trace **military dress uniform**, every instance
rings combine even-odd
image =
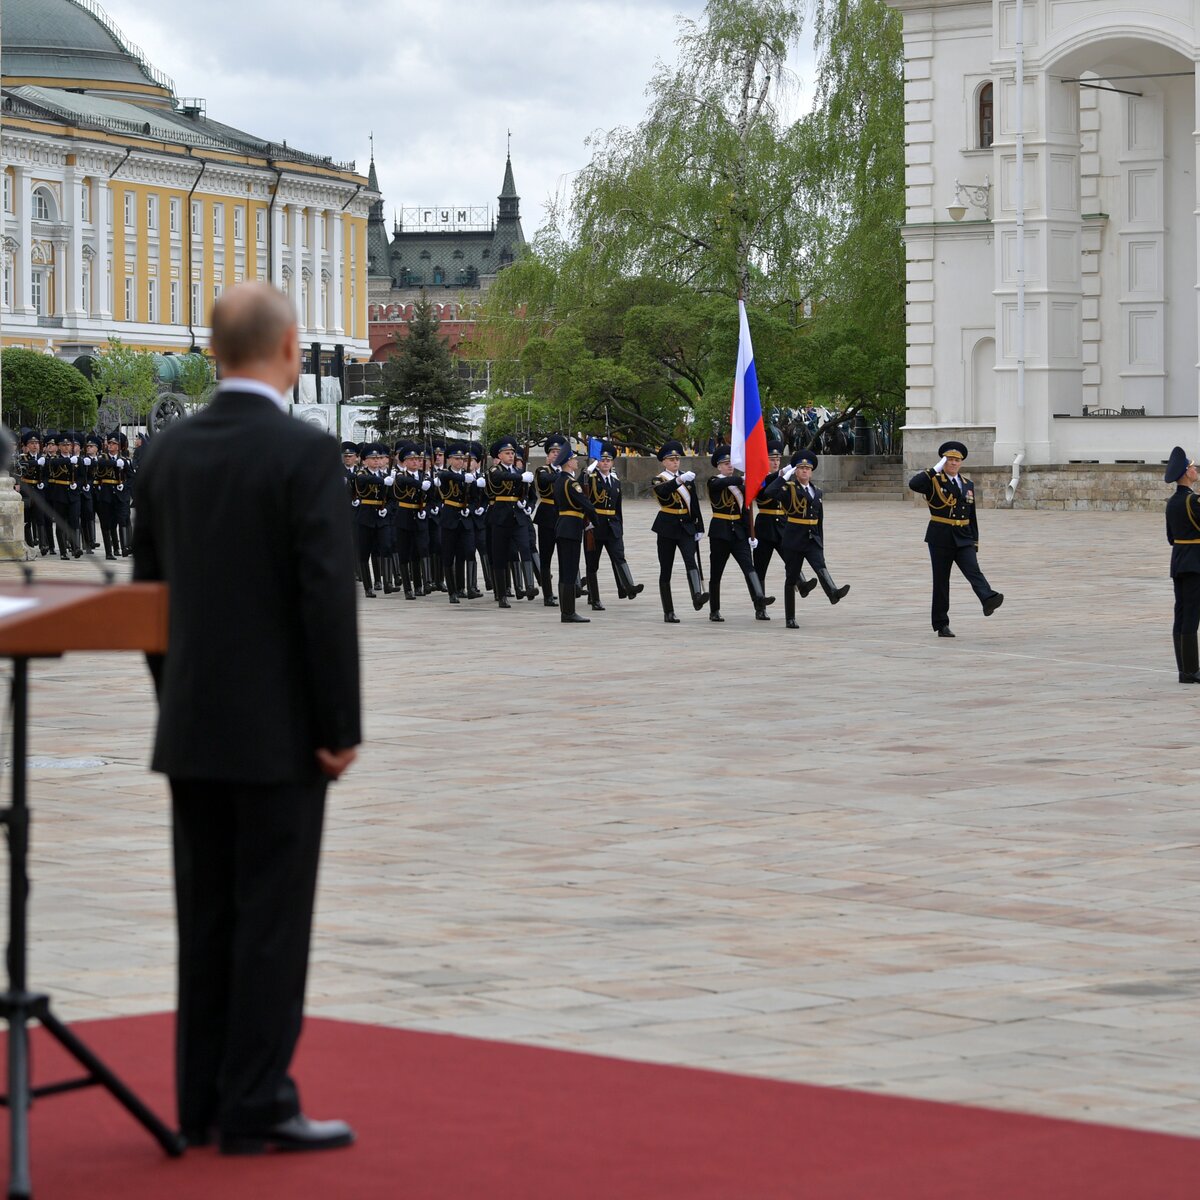
[[[558,556],[560,619],[562,623],[585,623],[590,620],[576,613],[577,589],[576,585],[586,525],[595,518],[595,510],[580,484],[565,467],[577,456],[568,444],[559,451],[559,469],[554,480],[553,495],[558,516],[555,533],[555,544]]]
[[[517,520],[513,538],[512,558],[509,565],[512,576],[514,594],[519,599],[534,600],[539,593],[540,561],[536,546],[536,528],[533,521],[536,499],[536,485],[526,468],[524,459],[519,452],[514,461],[514,467],[522,472],[520,495],[516,508]]]
[[[119,490],[124,484],[126,476],[126,462],[120,454],[114,455],[105,450],[97,458],[92,482],[93,492],[93,502],[101,530],[106,559],[114,559],[118,554],[123,553],[121,528],[119,523],[120,515]]]
[[[419,455],[417,447],[409,443],[402,443],[396,448],[397,463],[391,486],[390,503],[394,511],[394,562],[406,600],[430,592],[423,577],[423,565],[421,551],[421,532],[425,518],[425,494],[432,490],[432,482],[424,477],[421,471],[410,465]]]
[[[79,485],[80,505],[80,527],[83,547],[86,553],[92,554],[98,545],[95,534],[96,530],[95,496],[93,484],[97,468],[99,441],[94,435],[89,435],[85,440],[82,454],[79,458],[77,470],[77,481]]]
[[[985,616],[989,616],[1003,603],[1003,595],[993,590],[978,565],[977,552],[979,537],[973,482],[960,475],[952,477],[941,470],[937,467],[915,474],[908,485],[911,490],[924,496],[929,509],[929,522],[924,539],[929,548],[933,580],[931,615],[933,629],[942,637],[955,637],[949,626],[949,581],[952,566],[957,565],[980,601]],[[943,443],[939,450],[942,461],[952,458],[962,461],[967,455],[967,446],[957,441]]]
[[[544,605],[548,607],[556,606],[558,602],[554,594],[551,559],[554,553],[557,521],[557,515],[553,490],[557,468],[550,457],[566,444],[567,439],[561,435],[552,435],[545,440],[543,447],[548,457],[547,463],[539,466],[533,473],[539,503],[534,515],[534,521],[536,526]]]
[[[465,594],[465,552],[468,528],[473,527],[470,506],[474,501],[474,474],[444,465],[434,472],[439,501],[440,566],[444,573],[445,588],[451,604],[458,604]],[[466,446],[452,443],[447,449],[449,459],[466,457]]]
[[[351,503],[358,528],[357,544],[360,562],[360,577],[367,598],[375,598],[374,581],[385,581],[389,591],[393,589],[390,583],[391,570],[384,562],[387,539],[388,502],[390,487],[382,471],[374,471],[361,464],[353,474]],[[363,456],[387,453],[381,444],[365,444]]]
[[[41,481],[44,493],[54,513],[53,524],[61,560],[68,560],[71,556],[80,557],[75,530],[72,525],[72,493],[78,491],[75,466],[69,456],[61,453],[58,438],[48,433],[46,440],[48,452],[41,465]],[[78,509],[75,505],[75,514],[77,519]],[[65,436],[62,444],[68,444]]]
[[[49,554],[52,548],[52,533],[45,514],[38,505],[36,499],[41,481],[41,470],[38,459],[42,457],[40,441],[36,432],[31,430],[23,430],[20,436],[20,450],[16,463],[16,473],[17,489],[23,500],[24,538],[26,545],[40,550],[42,555]]]
[[[623,537],[623,505],[620,479],[611,469],[606,475],[599,469],[601,464],[615,460],[616,449],[612,442],[602,442],[599,459],[588,467],[582,482],[585,492],[595,511],[591,537],[585,539],[586,586],[590,605],[594,610],[601,611],[598,577],[598,569],[602,552],[607,552],[614,574],[619,599],[634,599],[643,589],[645,585],[635,583],[626,558]]]
[[[698,611],[708,603],[709,595],[702,587],[696,553],[696,544],[703,535],[704,527],[698,496],[694,486],[695,474],[664,469],[653,481],[653,490],[660,509],[651,527],[657,536],[660,571],[658,579],[665,623],[677,623],[671,591],[671,579],[676,551],[682,556],[694,610]],[[656,452],[660,462],[669,457],[682,455],[682,445],[677,441],[669,441]]]
[[[496,461],[486,475],[488,503],[487,516],[490,538],[490,557],[494,596],[500,608],[510,608],[507,599],[507,565],[511,557],[513,540],[517,525],[516,507],[521,498],[520,491],[523,473]],[[518,449],[513,438],[502,438],[491,444],[490,455],[495,460],[504,449]]]
[[[109,436],[110,454],[115,443],[116,452],[114,456],[120,477],[113,494],[113,509],[120,556],[129,556],[132,552],[131,517],[131,506],[133,469],[130,457],[127,436],[115,429]]]
[[[1164,477],[1164,482],[1177,484],[1166,505],[1166,535],[1171,548],[1170,572],[1174,591],[1173,639],[1179,683],[1200,684],[1200,654],[1197,643],[1197,632],[1200,627],[1200,499],[1191,490],[1193,464],[1180,447],[1174,447]]]
[[[491,592],[492,586],[490,559],[490,534],[487,516],[488,508],[487,481],[484,465],[484,448],[480,442],[471,442],[470,451],[469,474],[474,474],[475,493],[472,514],[472,527],[467,533],[467,599],[479,599],[485,594],[478,586],[478,568],[475,560],[477,555],[483,568],[485,589]]]
[[[709,533],[710,559],[709,600],[709,620],[718,623],[725,621],[720,611],[720,585],[727,562],[732,557],[743,572],[754,607],[757,620],[770,620],[765,608],[775,599],[765,596],[762,584],[754,568],[751,545],[750,510],[745,497],[745,482],[740,476],[716,474],[708,479],[707,488],[712,511]],[[712,452],[711,462],[714,467],[731,459],[731,447],[721,444]]]

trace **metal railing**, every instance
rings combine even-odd
[[[166,89],[175,95],[175,84],[171,77],[154,67],[149,61],[141,48],[127,39],[120,29],[96,0],[71,0],[75,5],[88,13],[99,22],[125,52],[135,59],[142,71],[157,85]]]

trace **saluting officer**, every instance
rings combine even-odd
[[[585,525],[595,518],[595,510],[575,477],[577,454],[568,442],[560,448],[556,457],[557,472],[553,487],[553,495],[558,515],[555,532],[555,545],[558,557],[560,616],[561,623],[587,623],[590,619],[576,613],[576,586]]]
[[[1197,631],[1200,626],[1200,499],[1190,490],[1198,477],[1197,468],[1180,446],[1172,450],[1164,476],[1164,482],[1176,484],[1175,491],[1166,504],[1166,537],[1172,548],[1170,570],[1175,595],[1173,637],[1179,683],[1200,685],[1200,653],[1197,642]]]
[[[752,550],[758,546],[750,530],[750,509],[745,494],[744,480],[734,474],[730,445],[718,445],[711,456],[711,462],[718,472],[709,478],[707,485],[712,514],[709,536],[710,551],[709,618],[712,622],[724,622],[720,609],[720,585],[727,562],[731,556],[743,571],[754,607],[756,620],[770,620],[765,608],[775,599],[765,596],[762,584],[754,568]]]
[[[539,466],[533,474],[539,502],[533,518],[537,528],[539,558],[542,574],[543,601],[545,606],[552,607],[559,604],[553,590],[551,558],[554,552],[557,515],[553,494],[554,479],[557,472],[556,458],[559,448],[567,444],[567,438],[554,433],[545,440],[543,447],[547,457],[545,464]]]
[[[656,452],[663,469],[655,478],[653,488],[660,510],[651,527],[657,536],[660,569],[659,584],[665,623],[680,623],[674,611],[671,589],[671,578],[676,550],[683,557],[688,585],[694,609],[698,612],[708,602],[709,596],[702,588],[696,554],[697,543],[705,534],[698,496],[694,488],[695,472],[679,472],[683,447],[679,441],[668,441]]]
[[[519,502],[521,483],[533,481],[533,473],[517,471],[513,464],[517,451],[517,443],[512,437],[502,437],[493,443],[489,451],[494,462],[486,477],[488,501],[487,518],[491,537],[490,554],[494,596],[500,608],[510,608],[507,598],[507,565],[511,557],[513,537],[517,526],[516,506]]]
[[[967,447],[961,441],[948,441],[939,448],[940,461],[932,468],[914,475],[908,484],[909,488],[925,497],[929,510],[929,522],[924,540],[929,546],[933,580],[931,616],[933,628],[939,637],[955,637],[948,625],[950,567],[956,564],[973,589],[982,606],[984,616],[990,616],[1003,602],[1003,594],[993,590],[978,565],[977,554],[979,535],[973,482],[960,474],[961,464],[967,456]]]
[[[617,450],[612,442],[602,441],[597,461],[589,464],[582,483],[586,494],[595,509],[590,545],[585,537],[585,555],[589,604],[595,611],[603,611],[599,596],[598,569],[602,551],[607,551],[616,581],[618,596],[623,599],[632,599],[644,589],[644,585],[635,583],[626,558],[623,539],[623,509],[621,483],[613,468]]]

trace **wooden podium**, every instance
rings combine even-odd
[[[10,1110],[10,1170],[7,1196],[12,1200],[25,1200],[32,1195],[28,1140],[28,1111],[33,1097],[103,1085],[152,1135],[169,1155],[178,1156],[184,1148],[181,1138],[169,1128],[50,1011],[49,996],[29,992],[26,974],[29,819],[27,799],[28,675],[29,659],[59,656],[70,651],[128,650],[163,653],[167,643],[167,597],[165,585],[154,583],[111,585],[42,581],[0,585],[0,656],[12,658],[12,806],[0,810],[0,823],[7,826],[10,858],[9,933],[7,952],[8,990],[0,994],[0,1014],[8,1023],[7,1094],[1,1098]],[[88,1072],[83,1078],[33,1087],[29,1077],[28,1023],[36,1019]]]

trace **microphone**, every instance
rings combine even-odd
[[[63,533],[67,543],[72,540],[74,532],[37,489],[31,489],[21,493],[23,497],[27,495],[37,511],[49,519]],[[5,423],[0,422],[0,461],[15,462],[17,449],[17,437]],[[102,565],[94,556],[84,555],[90,566],[100,574],[105,584],[110,585],[116,581],[115,571]],[[26,582],[32,582],[34,572],[32,566],[24,563]]]

